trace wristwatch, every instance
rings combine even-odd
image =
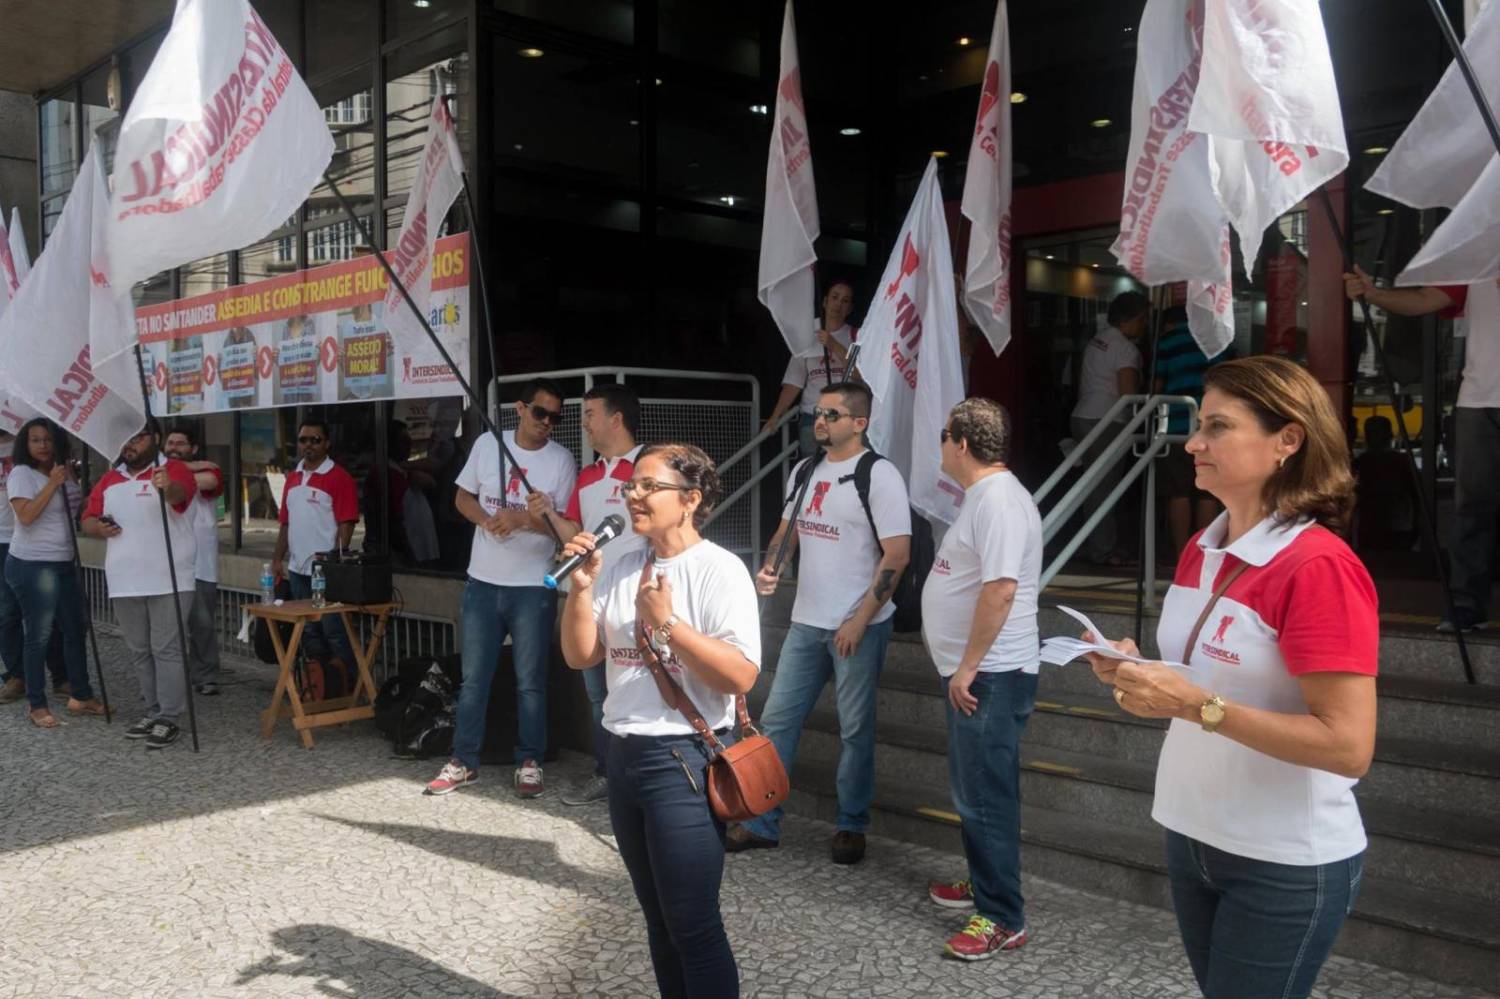
[[[671,633],[673,628],[679,620],[678,616],[674,613],[659,626],[655,629],[654,637],[657,644],[664,647],[670,645]]]
[[[1205,732],[1214,733],[1226,718],[1226,703],[1219,694],[1212,694],[1206,701],[1201,704],[1199,710],[1201,727]]]

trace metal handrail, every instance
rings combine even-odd
[[[704,524],[705,530],[721,514],[732,506],[769,476],[779,470],[782,474],[782,494],[786,492],[787,467],[798,457],[800,446],[798,441],[791,441],[787,432],[788,425],[799,416],[799,411],[794,409],[785,414],[774,424],[763,429],[748,443],[720,466],[720,474],[750,454],[754,463],[750,477],[723,500],[707,517]],[[759,463],[759,447],[775,433],[781,433],[782,448],[769,463]],[[759,511],[757,506],[754,521],[759,523]],[[758,565],[760,550],[758,546],[755,551]]]

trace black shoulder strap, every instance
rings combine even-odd
[[[782,508],[782,519],[788,519],[787,511],[789,506],[796,498],[803,486],[812,475],[814,471],[822,452],[818,454],[802,460],[794,469],[790,495],[784,498]]]
[[[884,551],[879,532],[874,520],[870,499],[873,466],[884,458],[872,450],[866,450],[860,457],[854,471],[849,475],[839,479],[840,484],[853,479],[858,496],[872,531],[877,547]]]

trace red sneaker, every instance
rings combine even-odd
[[[948,955],[964,960],[973,961],[988,959],[997,951],[1016,949],[1026,944],[1027,935],[1025,930],[1011,931],[978,914],[972,916],[966,928],[948,940],[944,949]]]
[[[424,791],[425,795],[443,795],[455,791],[464,785],[477,780],[478,772],[468,768],[457,759],[451,759],[442,768],[436,778],[427,784]]]
[[[947,908],[972,908],[974,904],[972,884],[968,879],[954,882],[940,883],[932,883],[929,888],[929,898],[934,904]]]
[[[544,788],[542,768],[535,759],[527,759],[515,770],[513,780],[516,793],[518,797],[527,798],[537,797],[543,793]]]

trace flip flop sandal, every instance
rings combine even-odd
[[[28,713],[29,720],[33,726],[40,728],[49,729],[59,727],[61,723],[58,720],[49,710],[44,709],[40,711],[32,711]]]
[[[101,702],[96,699],[81,701],[70,698],[67,704],[67,712],[72,715],[104,717],[105,710]]]

